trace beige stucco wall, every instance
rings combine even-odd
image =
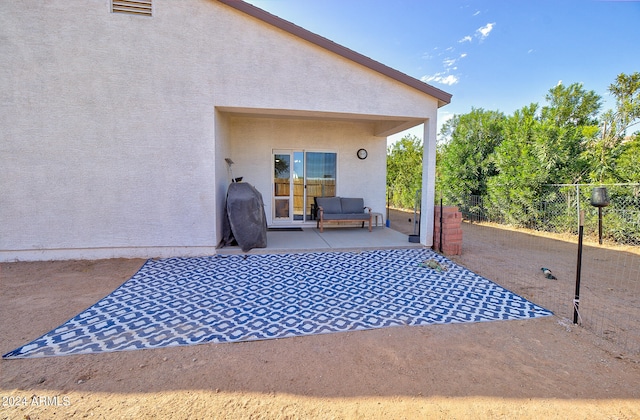
[[[270,170],[270,158],[263,154],[288,142],[309,150],[316,147],[295,143],[320,131],[319,148],[338,150],[340,176],[352,178],[349,173],[384,168],[382,138],[373,136],[370,122],[323,120],[315,121],[271,119],[234,121],[216,108],[295,110],[324,113],[412,118],[435,121],[437,100],[212,0],[154,0],[153,18],[110,13],[109,0],[51,0],[44,2],[0,2],[0,180],[0,260],[70,258],[141,257],[213,253],[220,236],[220,212],[228,179],[224,158],[230,155],[238,164],[232,169],[250,182],[256,175]],[[343,196],[361,192],[383,209],[384,201],[383,182],[344,185]],[[243,156],[239,152],[250,130],[260,130],[260,147]],[[370,149],[370,158],[363,162],[356,161],[355,150],[363,145]]]
[[[262,194],[265,201],[265,211],[268,223],[272,224],[272,168],[271,164],[273,150],[336,152],[338,157],[337,166],[336,194],[340,196],[365,198],[365,204],[377,212],[384,213],[385,207],[385,171],[380,169],[386,166],[386,138],[372,136],[372,124],[359,122],[319,121],[236,117],[230,117],[231,125],[231,157],[234,162],[233,170],[234,176],[243,176],[245,181],[255,186]],[[356,151],[361,148],[367,149],[368,157],[364,161],[357,158]]]

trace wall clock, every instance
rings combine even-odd
[[[366,149],[365,149],[362,148],[358,150],[357,153],[358,158],[362,160],[366,159],[368,155],[368,153]]]

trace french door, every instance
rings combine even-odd
[[[315,197],[335,196],[336,190],[336,169],[337,154],[333,152],[317,152],[290,150],[273,150],[273,210],[272,219],[274,223],[301,223],[314,220],[316,216],[314,200]]]

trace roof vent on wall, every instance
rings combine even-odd
[[[147,16],[152,16],[152,0],[112,0],[111,3],[113,13],[122,13]]]

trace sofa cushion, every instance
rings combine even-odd
[[[341,198],[342,213],[347,214],[360,213],[364,213],[364,202],[363,198]]]
[[[340,214],[324,214],[322,219],[327,221],[332,220],[337,221],[342,220],[358,220],[367,221],[370,217],[368,213],[351,213],[349,214],[345,213]]]
[[[341,201],[339,197],[317,197],[316,200],[318,206],[323,208],[325,214],[326,213],[333,214],[337,214],[342,213]]]

